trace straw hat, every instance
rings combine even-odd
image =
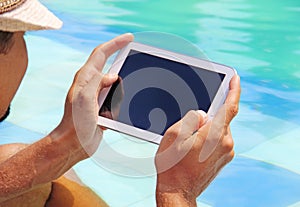
[[[50,29],[59,29],[62,25],[62,21],[60,20],[44,6],[40,2],[36,0],[0,0],[0,31],[14,32],[19,31],[37,30]]]

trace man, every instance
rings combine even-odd
[[[102,89],[111,85],[118,79],[117,75],[102,75],[102,69],[108,57],[115,52],[128,44],[134,37],[130,34],[124,34],[97,47],[83,66],[76,74],[66,98],[64,115],[59,125],[49,134],[31,145],[13,144],[0,146],[0,206],[103,206],[107,205],[90,190],[62,177],[76,163],[91,156],[96,150],[101,141],[103,132],[97,124],[97,116],[99,109],[97,102],[99,93]],[[207,121],[204,112],[191,111],[182,119],[169,128],[165,134],[156,156],[157,181],[156,196],[158,206],[195,206],[197,197],[213,179],[224,165],[233,158],[233,143],[229,127],[230,122],[237,113],[240,93],[239,77],[235,76],[231,81],[229,94],[223,107],[213,120]],[[19,86],[27,68],[27,53],[26,46],[23,36],[25,31],[44,29],[58,29],[62,23],[51,13],[36,0],[0,0],[0,115],[2,121],[9,114],[9,106]]]

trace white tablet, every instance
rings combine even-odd
[[[151,142],[159,144],[163,135],[168,128],[183,117],[190,110],[202,110],[208,113],[209,118],[214,116],[219,108],[224,102],[229,89],[229,82],[236,72],[233,68],[223,65],[200,59],[195,58],[139,43],[132,42],[120,51],[108,73],[117,73],[120,79],[110,87],[105,89],[100,93],[99,100],[100,108],[98,122],[99,125]]]

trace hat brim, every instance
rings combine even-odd
[[[37,0],[26,0],[25,2],[16,8],[11,11],[4,13],[0,15],[0,30],[2,31],[15,32],[19,31],[40,30],[57,29],[61,28],[63,22],[59,19],[51,12]]]

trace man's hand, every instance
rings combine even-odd
[[[196,206],[196,199],[204,190],[226,164],[232,160],[234,155],[233,146],[233,141],[230,130],[229,125],[231,121],[238,112],[238,107],[240,95],[240,80],[238,76],[234,76],[230,83],[230,90],[224,105],[212,120],[208,121],[204,112],[189,111],[184,118],[176,123],[167,130],[164,136],[157,152],[155,161],[157,172],[157,180],[156,197],[158,206]]]
[[[61,124],[51,133],[52,137],[59,136],[62,134],[69,134],[66,136],[74,138],[74,146],[82,149],[83,154],[86,156],[91,156],[96,150],[102,138],[102,130],[97,124],[99,110],[98,99],[99,93],[102,89],[110,86],[118,79],[118,75],[105,74],[107,75],[102,74],[102,70],[108,57],[125,46],[131,41],[133,40],[133,35],[129,34],[124,34],[113,39],[99,46],[93,51],[85,65],[77,72],[72,85],[68,93],[65,104],[65,111]]]

